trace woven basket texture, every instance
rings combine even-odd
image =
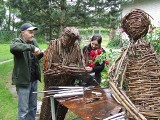
[[[159,120],[157,119],[160,118],[160,63],[158,59],[157,60],[157,55],[153,49],[151,47],[150,43],[144,41],[140,43],[133,46],[129,48],[127,55],[128,63],[126,73],[126,77],[127,95],[133,103],[146,118],[150,120],[151,119]]]
[[[149,16],[147,13],[142,10],[138,9],[134,9],[126,15],[124,17],[122,20],[122,27],[124,30],[128,35],[131,43],[126,50],[128,49],[127,53],[125,55],[122,51],[122,55],[117,62],[118,63],[123,63],[122,66],[116,65],[114,65],[118,67],[115,69],[123,69],[124,82],[120,82],[126,87],[126,94],[128,97],[136,107],[139,112],[146,117],[147,120],[159,120],[160,118],[160,62],[157,57],[157,53],[155,51],[152,47],[150,43],[143,40],[142,39],[148,32],[149,27],[150,23]],[[132,119],[134,120],[133,115],[129,114],[129,112],[127,112],[127,118],[131,120]],[[125,59],[120,59],[123,57]],[[125,70],[122,68],[126,68]],[[117,76],[117,74],[114,75]]]
[[[133,10],[124,16],[122,20],[122,27],[124,30],[128,35],[128,38],[129,36],[131,42],[134,43],[140,38],[141,38],[147,34],[149,27],[150,23],[149,16],[147,13],[140,9],[133,9]]]

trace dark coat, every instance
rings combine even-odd
[[[34,39],[33,41],[33,45],[31,44],[27,44],[25,40],[23,40],[20,36],[19,38],[15,38],[10,45],[10,51],[14,56],[14,66],[12,76],[12,84],[15,85],[25,86],[28,85],[31,80],[31,68],[30,66],[31,62],[29,56],[29,52],[33,53],[32,52],[36,49],[34,48],[39,46],[38,45],[36,41]],[[36,72],[37,80],[41,80],[40,67],[39,63],[39,59],[43,57],[42,53],[41,55],[37,56],[35,59]]]
[[[105,66],[105,60],[102,64],[96,63],[94,67],[93,66],[93,71],[91,71],[95,73],[95,77],[96,81],[100,84],[101,80],[101,73]],[[87,46],[86,45],[83,49],[83,50],[84,58],[86,54],[87,55],[89,56],[90,52],[92,49],[90,45]],[[105,51],[102,47],[102,52],[106,52]],[[86,61],[86,64],[89,64],[87,62],[89,61]]]

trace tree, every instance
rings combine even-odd
[[[38,1],[32,0],[11,0],[12,6],[14,8],[18,9],[21,14],[20,13],[18,17],[21,19],[21,22],[25,22],[30,21],[39,26],[40,29],[42,33],[46,33],[50,35],[49,39],[51,39],[54,34],[60,33],[62,29],[66,26],[87,27],[97,26],[100,27],[100,26],[108,28],[116,28],[118,18],[121,12],[120,4],[127,1],[123,0],[36,0]]]
[[[5,23],[6,15],[5,17],[6,11],[5,2],[2,0],[0,2],[0,26],[2,30],[3,26],[4,21]]]

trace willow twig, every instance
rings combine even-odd
[[[118,102],[122,102],[121,103],[130,113],[136,120],[140,120],[138,119],[143,120],[147,120],[144,116],[139,113],[138,110],[137,110],[130,105],[130,104],[125,98],[119,91],[112,82],[113,81],[109,81],[110,87],[114,90],[112,91],[116,94],[114,95],[118,97],[116,98],[120,101]]]

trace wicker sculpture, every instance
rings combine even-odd
[[[44,81],[45,85],[44,90],[50,90],[49,86],[70,86],[74,84],[74,82],[76,74],[79,74],[85,72],[83,65],[81,51],[78,42],[76,41],[79,37],[79,30],[74,27],[66,27],[62,33],[61,37],[57,38],[59,39],[52,40],[49,44],[49,46],[45,52],[43,69],[44,75]],[[40,120],[52,120],[51,113],[50,103],[50,99],[48,98],[44,98],[43,101],[41,109]],[[55,105],[56,119],[59,120],[63,120],[67,111],[67,108],[61,105],[57,102],[55,100]],[[47,96],[47,94],[44,95]]]
[[[132,43],[134,43],[140,38],[146,35],[148,31],[150,23],[149,19],[148,18],[148,14],[146,13],[142,10],[138,9],[134,9],[133,11],[124,16],[124,18],[122,20],[122,27],[124,30],[128,35]]]
[[[124,49],[119,57],[115,62],[110,69],[109,73],[110,77],[110,86],[114,93],[116,98],[117,98],[126,109],[128,111],[127,113],[127,117],[128,119],[139,120],[159,120],[160,118],[160,63],[158,59],[157,60],[157,55],[150,43],[142,40],[142,36],[146,35],[148,31],[149,25],[149,21],[148,14],[147,14],[143,11],[139,9],[134,9],[136,10],[133,10],[123,18],[122,22],[122,26],[123,26],[125,31],[128,35],[130,38],[131,42],[135,43],[136,44],[131,44],[128,48]],[[122,91],[124,84],[126,88],[126,95],[123,90]],[[119,81],[121,77],[121,80],[118,84],[118,79]],[[140,22],[138,21],[143,21],[144,22]]]

